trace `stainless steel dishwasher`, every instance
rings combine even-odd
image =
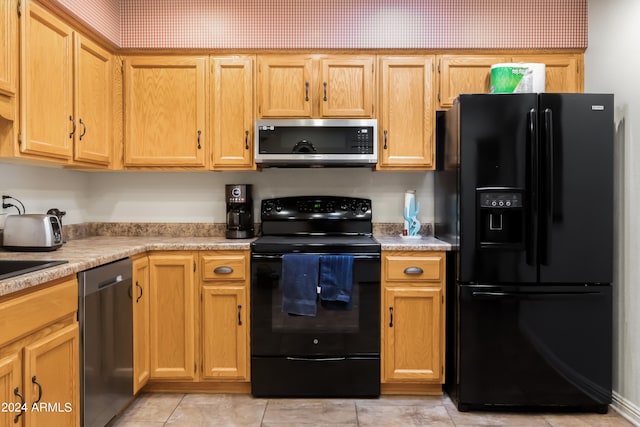
[[[84,427],[102,427],[126,407],[133,398],[133,325],[132,302],[132,263],[130,259],[124,259],[78,273],[79,289],[80,358],[81,410],[81,422]]]

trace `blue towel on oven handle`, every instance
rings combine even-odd
[[[284,254],[282,260],[282,312],[298,315],[307,316],[316,316],[317,310],[317,295],[319,264],[320,255],[308,254],[293,253],[289,254]]]
[[[345,308],[349,309],[351,306],[351,302],[353,282],[353,265],[354,259],[352,255],[324,255],[320,257],[320,271],[319,275],[320,297],[321,301],[326,302],[334,302],[338,304],[329,304],[328,307],[333,308]]]

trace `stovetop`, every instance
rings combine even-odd
[[[257,253],[277,253],[294,252],[317,253],[380,253],[380,245],[372,236],[372,207],[371,200],[362,198],[327,196],[298,196],[261,200],[261,237],[252,243],[252,252]]]

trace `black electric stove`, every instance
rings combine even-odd
[[[251,266],[251,363],[252,395],[262,397],[374,397],[380,394],[380,245],[372,236],[372,205],[369,199],[326,196],[304,196],[263,200],[261,204],[261,237],[252,243]],[[352,273],[340,281],[351,289],[349,304],[338,305],[322,300],[322,272],[318,277],[318,295],[310,303],[315,307],[312,314],[292,314],[285,309],[284,298],[291,289],[291,281],[283,267],[286,259],[320,258],[352,258]],[[315,269],[306,270],[313,276]],[[296,281],[295,286],[307,285]]]

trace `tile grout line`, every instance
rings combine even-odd
[[[185,394],[184,392],[180,400],[169,415],[163,424],[163,426],[166,426],[169,420],[181,404],[186,396],[186,392]]]
[[[260,426],[262,427],[264,423],[264,420],[266,413],[268,407],[270,402],[270,399],[267,399],[266,402],[260,422]]]

